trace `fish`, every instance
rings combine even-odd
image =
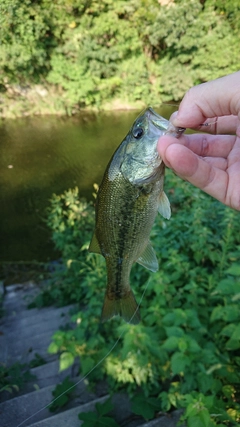
[[[97,194],[95,209],[95,230],[89,248],[90,252],[100,254],[105,258],[107,273],[107,286],[101,316],[101,321],[110,320],[113,316],[120,315],[127,323],[136,324],[141,320],[140,312],[137,302],[130,286],[130,274],[133,264],[137,262],[152,272],[158,271],[158,261],[154,250],[149,240],[150,232],[158,211],[164,218],[169,219],[171,215],[170,203],[163,189],[165,166],[157,151],[157,144],[159,137],[166,133],[178,138],[186,129],[175,127],[166,119],[156,113],[152,108],[148,107],[134,122],[129,132],[116,150],[108,164]]]

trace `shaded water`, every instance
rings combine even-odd
[[[50,117],[37,117],[12,120],[6,120],[0,124],[0,261],[30,261],[34,260],[43,261],[55,259],[57,255],[54,251],[49,231],[44,222],[46,208],[53,193],[59,194],[68,189],[78,186],[80,195],[91,199],[93,182],[100,183],[106,165],[113,152],[123,139],[139,112],[135,111],[120,111],[111,113],[87,114],[71,118]],[[176,108],[165,106],[156,110],[167,119]]]

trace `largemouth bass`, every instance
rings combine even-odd
[[[170,122],[159,115],[151,108],[147,108],[136,120],[125,138],[115,152],[107,167],[97,195],[96,206],[96,222],[94,234],[88,251],[102,254],[106,260],[107,274],[107,288],[101,316],[102,322],[116,315],[120,315],[127,322],[137,324],[140,320],[140,312],[129,282],[130,273],[133,263],[137,262],[154,273],[158,270],[158,263],[156,255],[149,241],[150,232],[158,211],[165,218],[169,219],[171,215],[170,204],[166,195],[163,190],[165,166],[157,151],[157,143],[160,136],[164,134],[169,134],[179,137],[185,129],[174,127]]]

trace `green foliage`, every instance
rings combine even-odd
[[[35,353],[34,357],[29,363],[29,368],[34,368],[40,366],[41,366],[47,363],[45,359],[40,355],[37,353]]]
[[[232,27],[236,32],[239,31],[240,25],[239,4],[238,0],[206,0],[206,4],[211,6],[222,15],[227,18]]]
[[[56,243],[62,248],[64,269],[56,274],[55,283],[50,292],[58,294],[59,300],[73,301],[72,291],[81,308],[71,317],[76,326],[73,330],[56,331],[49,349],[50,353],[60,353],[60,360],[68,366],[75,357],[81,357],[81,373],[88,376],[89,382],[96,382],[104,377],[108,379],[109,387],[113,390],[124,388],[131,397],[133,411],[149,420],[158,412],[181,408],[185,409],[184,415],[188,426],[238,425],[240,418],[240,356],[240,314],[239,310],[240,288],[240,236],[239,213],[228,208],[168,172],[166,182],[166,191],[169,195],[173,213],[169,222],[159,215],[153,228],[151,239],[161,264],[158,273],[150,274],[137,264],[132,268],[131,283],[138,302],[145,291],[141,306],[142,323],[130,326],[117,317],[103,324],[99,322],[106,284],[105,262],[101,256],[86,252],[93,230],[93,206],[80,201],[76,189],[54,198],[49,213],[49,224],[53,229]],[[76,269],[68,268],[76,264]]]
[[[53,412],[65,406],[69,401],[75,388],[75,384],[68,378],[70,377],[66,377],[62,382],[62,383],[58,384],[52,392],[52,394],[54,398],[53,402],[48,406],[48,409],[52,412]]]
[[[139,394],[135,396],[134,396],[132,400],[132,404],[131,408],[134,414],[140,415],[147,420],[154,418],[155,413],[158,412],[161,407],[161,403],[160,400],[153,397],[147,397],[143,394]]]
[[[0,363],[0,393],[4,391],[11,393],[15,391],[19,391],[24,385],[27,381],[33,380],[36,377],[30,373],[28,368],[25,364],[21,364],[17,362],[10,366],[5,366],[4,364]]]
[[[98,257],[89,257],[87,249],[90,243],[91,233],[94,226],[94,209],[92,204],[78,198],[78,190],[77,188],[70,190],[59,196],[53,195],[48,213],[47,225],[51,228],[53,241],[56,247],[62,254],[62,262],[56,265],[56,269],[44,290],[34,301],[31,305],[31,308],[35,306],[40,307],[54,304],[60,306],[73,303],[80,302],[89,291],[88,287],[93,268],[101,264]],[[91,287],[94,287],[95,278]],[[87,276],[89,273],[89,280]]]
[[[119,426],[114,419],[108,416],[107,415],[112,411],[113,407],[110,398],[103,403],[96,403],[95,408],[96,408],[96,412],[87,412],[81,413],[78,415],[78,419],[83,420],[82,426],[85,427],[117,427]]]
[[[4,86],[10,82],[23,84],[29,81],[37,81],[42,74],[46,71],[46,63],[48,58],[49,52],[47,48],[48,30],[48,17],[49,11],[41,7],[41,2],[31,2],[31,0],[27,0],[23,2],[20,0],[2,0],[0,8],[0,35],[1,41],[0,54],[0,63],[2,71],[0,75],[0,85]]]
[[[23,96],[30,84],[39,83],[55,89],[54,101],[56,110],[63,109],[69,114],[79,108],[91,106],[99,107],[115,99],[122,102],[135,103],[140,100],[146,104],[157,101],[179,100],[190,86],[239,70],[239,1],[216,0],[178,0],[166,2],[155,0],[105,0],[101,1],[57,0],[53,2],[46,0],[33,1],[29,0],[2,0],[0,8],[0,64],[1,68],[0,81],[1,90],[12,94],[11,85],[15,84],[12,90]]]

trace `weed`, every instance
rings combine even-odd
[[[12,394],[14,390],[18,392],[24,385],[26,383],[31,380],[35,379],[35,376],[31,374],[26,364],[21,364],[17,362],[8,367],[9,366],[3,365],[5,364],[0,364],[0,393],[4,391],[6,391]]]
[[[86,252],[93,229],[94,218],[92,205],[79,200],[77,189],[67,192],[61,196],[54,196],[50,210],[48,223],[53,230],[56,245],[62,252],[63,269],[57,272],[48,292],[58,301],[79,302],[79,311],[72,316],[76,328],[56,332],[49,348],[50,353],[60,353],[61,366],[70,367],[75,357],[81,357],[81,373],[85,375],[105,356],[119,337],[119,343],[105,360],[88,377],[91,384],[105,377],[112,392],[124,387],[132,400],[134,410],[148,419],[154,417],[156,412],[166,412],[178,407],[184,409],[184,418],[189,426],[237,425],[240,421],[240,313],[239,309],[240,289],[240,232],[239,213],[228,208],[172,175],[167,175],[166,191],[170,196],[173,214],[170,221],[166,221],[159,214],[152,231],[151,240],[160,261],[159,272],[150,275],[140,266],[136,264],[131,271],[131,283],[138,302],[147,281],[148,285],[141,306],[142,323],[135,326],[124,323],[118,317],[101,325],[99,321],[106,284],[106,272],[104,260],[101,256]],[[145,402],[140,410],[139,401]],[[196,416],[200,421],[196,425]]]
[[[62,383],[58,384],[52,392],[53,397],[54,399],[50,405],[49,404],[48,409],[52,412],[53,412],[65,406],[69,401],[75,388],[74,382],[73,382],[68,378],[70,377],[66,377],[62,382]]]
[[[35,353],[34,357],[29,363],[29,368],[34,368],[40,366],[41,366],[47,363],[45,359],[40,355],[37,353]]]
[[[113,408],[113,406],[110,398],[103,403],[96,403],[95,407],[97,411],[93,412],[81,413],[78,416],[79,419],[85,421],[82,423],[82,427],[103,427],[101,426],[110,427],[120,427],[112,417],[108,416],[109,412],[111,412]]]

